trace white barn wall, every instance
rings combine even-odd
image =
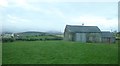
[[[75,41],[80,42],[86,42],[86,34],[84,33],[76,33],[75,36]]]

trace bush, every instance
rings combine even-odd
[[[2,42],[12,42],[16,40],[13,38],[2,38]]]
[[[57,37],[53,38],[47,38],[44,40],[63,40],[63,38]]]
[[[27,41],[40,41],[53,40],[63,40],[63,38],[61,37],[56,36],[52,35],[49,37],[50,36],[40,37],[24,37],[24,36],[16,38],[16,40]]]

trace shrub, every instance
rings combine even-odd
[[[12,42],[16,40],[13,38],[2,38],[2,42]]]

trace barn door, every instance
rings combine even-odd
[[[84,33],[76,33],[76,41],[82,42],[86,42],[86,34]]]

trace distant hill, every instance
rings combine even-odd
[[[12,34],[12,32],[3,32],[0,34]]]
[[[42,32],[32,31],[28,31],[26,32],[21,32],[24,33],[44,33],[46,32]]]
[[[53,35],[62,35],[64,33],[57,31],[47,31],[49,32],[45,32]]]
[[[27,36],[34,35],[32,36],[39,35],[63,35],[63,33],[58,31],[51,31],[45,32],[33,31],[25,31],[27,32],[23,32],[13,33],[16,35]],[[10,34],[13,32],[2,32],[2,34],[8,33],[7,34],[9,33]]]

